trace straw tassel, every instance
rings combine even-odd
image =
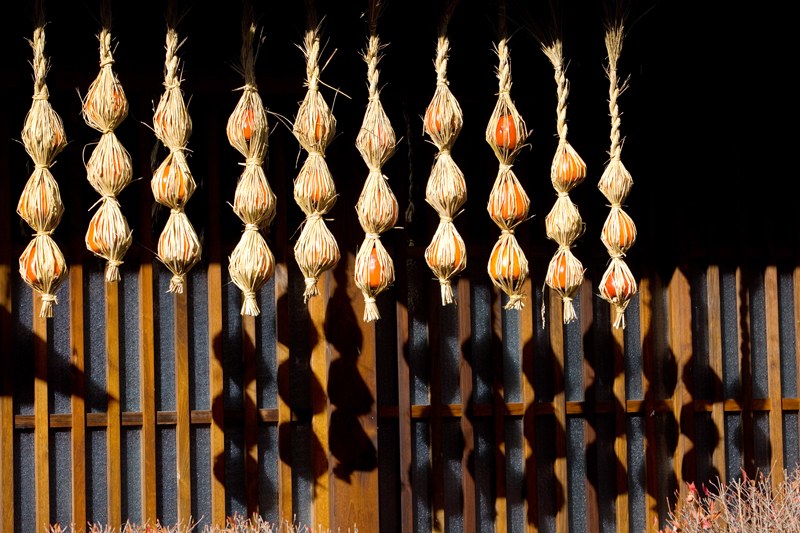
[[[501,234],[490,256],[487,268],[491,281],[510,297],[505,309],[522,309],[526,296],[522,289],[529,272],[527,260],[514,235],[514,228],[528,218],[530,201],[512,169],[513,162],[525,143],[528,133],[525,122],[519,114],[510,96],[511,80],[508,41],[505,22],[505,3],[501,0],[499,8],[499,41],[495,47],[498,58],[497,77],[499,81],[498,99],[486,129],[486,140],[499,161],[499,170],[489,198],[487,209],[491,218],[501,228]]]
[[[621,115],[618,104],[619,95],[626,89],[627,84],[623,82],[620,86],[617,70],[617,66],[623,43],[624,33],[625,10],[617,6],[613,12],[607,12],[605,42],[608,55],[607,75],[610,83],[609,90],[609,108],[611,119],[611,144],[609,152],[610,159],[598,184],[599,189],[611,204],[611,210],[602,230],[601,239],[612,259],[601,281],[600,288],[601,297],[613,305],[616,312],[614,328],[625,328],[624,313],[630,301],[638,290],[635,279],[623,258],[636,241],[636,228],[634,222],[621,207],[628,195],[633,184],[632,177],[621,161],[621,153],[622,145],[620,131]]]
[[[168,292],[180,293],[184,291],[187,273],[200,259],[202,248],[197,235],[184,211],[185,205],[195,190],[196,186],[185,157],[186,146],[192,131],[192,124],[180,87],[182,81],[179,71],[179,60],[177,52],[181,45],[176,29],[177,21],[175,2],[171,0],[168,5],[165,68],[165,90],[155,111],[153,128],[158,139],[169,149],[170,153],[155,172],[150,186],[157,202],[170,208],[170,216],[158,242],[158,257],[173,274]]]
[[[311,0],[307,0],[307,26],[302,49],[306,59],[306,85],[308,89],[294,122],[293,133],[302,147],[308,152],[308,156],[294,184],[294,200],[307,215],[294,250],[296,260],[305,280],[304,301],[319,294],[317,283],[320,275],[337,264],[340,258],[340,252],[336,241],[322,219],[335,204],[337,196],[334,183],[324,158],[325,150],[335,134],[336,121],[330,109],[319,91],[319,77],[320,31],[315,10]]]
[[[436,211],[440,218],[440,222],[432,241],[425,251],[426,262],[440,282],[442,305],[455,303],[450,280],[466,268],[466,245],[453,224],[453,220],[467,199],[466,185],[463,174],[449,154],[463,126],[463,114],[459,104],[449,89],[447,70],[449,43],[447,28],[458,0],[446,0],[438,32],[435,66],[437,75],[437,85],[433,98],[426,111],[424,121],[424,132],[428,134],[438,151],[426,188],[426,200]]]
[[[33,39],[29,42],[34,52],[32,64],[34,71],[34,91],[31,108],[27,114],[21,136],[24,147],[34,164],[34,170],[22,192],[16,211],[34,231],[33,239],[27,246],[19,260],[19,272],[25,283],[39,293],[42,301],[40,317],[51,318],[53,313],[53,305],[57,304],[56,291],[67,277],[67,267],[63,254],[51,236],[60,221],[64,211],[58,185],[50,171],[55,158],[67,144],[62,120],[48,102],[49,94],[45,79],[50,64],[45,55],[44,8],[39,0],[35,7],[36,26]]]

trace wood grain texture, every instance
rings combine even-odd
[[[555,419],[555,454],[554,473],[556,485],[556,533],[567,533],[569,529],[568,498],[567,462],[566,451],[566,397],[564,383],[564,373],[565,365],[563,334],[563,303],[559,295],[552,290],[548,290],[549,298],[549,313],[548,320],[550,344],[554,360],[554,400],[553,404]]]
[[[534,356],[534,314],[533,309],[535,305],[534,289],[530,277],[523,283],[523,292],[529,295],[529,299],[525,306],[519,311],[519,324],[521,353],[523,428],[523,454],[526,497],[524,501],[525,531],[531,533],[538,531],[538,493],[536,452],[536,420],[534,378],[535,367]]]
[[[706,274],[708,315],[709,365],[714,383],[714,399],[711,418],[718,436],[712,454],[712,465],[721,482],[726,482],[725,453],[725,435],[724,412],[722,383],[723,377],[722,348],[722,332],[719,265],[709,265]]]
[[[628,485],[627,468],[627,420],[625,367],[624,332],[623,328],[616,328],[611,325],[611,331],[613,342],[614,372],[613,391],[614,397],[615,433],[614,448],[616,459],[616,533],[628,533],[629,529]],[[614,316],[615,311],[611,305],[610,316]]]
[[[677,371],[677,376],[673,399],[673,411],[678,433],[677,444],[673,458],[673,469],[682,498],[686,497],[686,484],[694,481],[696,476],[694,453],[694,411],[692,401],[692,378],[691,303],[689,282],[682,266],[676,266],[668,286],[669,340],[669,345]]]
[[[474,462],[474,449],[475,449],[472,406],[473,402],[472,339],[471,321],[470,280],[465,274],[459,278],[457,287],[458,307],[459,371],[460,400],[463,414],[460,420],[461,429],[464,445],[462,454],[461,467],[463,502],[463,533],[476,533],[476,498],[474,470],[469,465]]]
[[[493,356],[493,404],[495,443],[495,474],[496,480],[494,509],[495,513],[495,533],[504,533],[508,532],[508,511],[507,507],[505,425],[506,407],[504,389],[504,367],[502,353],[503,332],[500,290],[496,287],[492,287],[492,294],[491,323],[492,327],[491,352]],[[535,476],[530,470],[536,467],[535,463],[526,464],[526,476]],[[531,417],[533,410],[529,415],[530,422],[535,421]],[[536,425],[530,424],[534,431]],[[535,453],[535,441],[532,445]]]
[[[597,489],[598,484],[597,463],[598,457],[590,457],[589,450],[596,450],[597,446],[596,417],[595,373],[594,332],[594,326],[593,285],[591,277],[586,276],[580,290],[580,304],[582,367],[583,397],[585,402],[586,414],[584,421],[584,450],[586,450],[586,478],[585,482],[586,516],[587,533],[598,533],[600,520],[599,515],[599,503]],[[570,408],[567,401],[568,413]]]
[[[658,518],[658,509],[659,497],[658,484],[656,419],[654,406],[655,394],[655,356],[654,345],[655,325],[653,319],[653,292],[655,288],[655,282],[654,275],[643,265],[641,279],[639,285],[640,331],[643,369],[642,382],[644,394],[644,402],[647,407],[644,420],[645,424],[644,444],[646,489],[645,502],[647,527],[651,527]]]
[[[10,138],[5,134],[0,140],[0,531],[13,533],[14,527],[13,428],[14,430],[12,358],[11,341],[13,332],[12,327],[12,276],[17,275],[12,267],[10,229],[12,214],[10,191],[9,160]],[[8,110],[4,107],[0,113],[0,131],[8,132]]]
[[[211,482],[211,512],[210,523],[215,526],[223,526],[226,518],[225,505],[225,439],[224,386],[222,328],[222,260],[220,236],[220,189],[218,141],[218,106],[212,103],[208,116],[209,123],[207,145],[209,166],[208,187],[208,212],[209,218],[207,243],[209,252],[209,261],[207,275],[209,355],[209,381],[212,418],[210,428]]]
[[[122,500],[120,412],[119,333],[118,282],[111,283],[105,282],[106,370],[107,424],[106,435],[107,457],[106,477],[107,487],[107,524],[116,529],[123,524],[121,499]]]
[[[773,264],[767,266],[764,275],[766,311],[766,331],[768,370],[768,396],[774,404],[782,397],[781,382],[780,340],[779,327],[780,323],[778,293],[778,280],[777,267]],[[773,488],[777,488],[784,478],[783,413],[779,408],[769,410],[769,443],[773,468],[771,477]]]
[[[244,384],[244,415],[245,491],[248,517],[258,512],[259,504],[258,434],[257,383],[256,355],[255,350],[256,338],[256,316],[242,316],[242,321]]]
[[[311,520],[325,531],[330,528],[331,522],[330,482],[329,439],[330,404],[327,392],[331,352],[326,333],[326,315],[332,282],[330,269],[321,276],[318,283],[319,295],[308,300],[309,319],[315,342],[311,347],[311,359],[310,364],[312,385],[311,390],[312,409],[313,413],[311,424],[312,428],[312,471],[316,473],[313,483]],[[316,439],[318,446],[313,445]]]
[[[191,453],[190,430],[189,389],[188,334],[187,286],[182,293],[175,293],[174,299],[175,351],[175,399],[177,419],[176,426],[176,467],[178,484],[177,489],[177,515],[178,523],[187,524],[191,517]]]
[[[33,292],[33,330],[35,379],[34,384],[34,415],[36,422],[34,435],[35,497],[35,522],[38,528],[46,528],[50,525],[49,478],[49,419],[47,369],[47,319],[39,316],[42,304],[40,294]]]
[[[154,523],[157,518],[156,497],[156,423],[155,390],[153,294],[153,268],[151,207],[153,202],[149,179],[153,175],[150,166],[151,139],[147,128],[139,128],[139,164],[140,174],[146,177],[138,183],[140,207],[139,220],[141,229],[138,236],[141,243],[141,249],[139,275],[139,319],[140,351],[140,382],[142,417],[141,450],[141,469],[142,521]],[[152,114],[151,104],[143,93],[138,102],[140,116],[146,117]]]

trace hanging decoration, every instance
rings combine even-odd
[[[439,150],[426,186],[426,200],[436,211],[441,219],[432,241],[425,251],[426,263],[440,281],[442,305],[454,303],[451,278],[466,269],[466,245],[452,222],[467,199],[466,185],[463,174],[452,158],[450,152],[463,126],[463,115],[460,106],[450,90],[447,75],[449,44],[447,28],[458,0],[446,0],[438,32],[436,64],[437,86],[434,96],[425,113],[424,130]]]
[[[39,0],[34,8],[36,23],[33,40],[29,42],[33,50],[34,90],[32,105],[26,116],[21,138],[26,151],[33,161],[35,168],[24,188],[17,207],[17,212],[35,232],[32,240],[25,249],[19,260],[20,275],[27,284],[40,294],[42,303],[40,317],[50,318],[53,314],[53,305],[57,304],[56,291],[67,277],[67,267],[64,256],[51,236],[60,221],[64,211],[58,185],[50,171],[56,157],[67,144],[62,120],[48,102],[49,92],[45,82],[50,61],[44,56],[45,38],[44,8]]]
[[[609,107],[611,119],[611,144],[609,152],[610,159],[598,184],[598,188],[611,204],[611,210],[602,230],[601,239],[611,257],[610,263],[600,283],[600,293],[603,299],[612,304],[616,310],[615,328],[625,327],[625,309],[637,291],[636,281],[623,258],[636,241],[636,228],[633,221],[621,207],[629,193],[633,183],[632,177],[621,161],[620,114],[617,97],[626,89],[626,81],[620,85],[617,70],[617,65],[622,47],[624,35],[624,11],[618,7],[607,16],[605,39],[608,56],[607,74],[610,82],[609,95]]]
[[[492,282],[510,297],[504,309],[521,309],[524,305],[525,292],[521,289],[528,274],[527,260],[514,235],[514,228],[527,219],[530,201],[512,169],[514,159],[525,144],[528,132],[524,121],[518,112],[510,96],[511,80],[508,43],[505,20],[505,2],[500,0],[499,39],[496,49],[499,61],[497,72],[499,83],[498,100],[486,129],[486,139],[499,161],[499,171],[490,195],[487,209],[492,219],[501,229],[501,235],[490,256],[488,272]]]
[[[194,192],[196,186],[186,160],[185,151],[192,132],[192,124],[180,85],[182,81],[179,69],[179,59],[176,54],[183,42],[179,42],[176,28],[178,20],[174,0],[168,3],[164,92],[154,113],[154,129],[156,137],[171,151],[155,172],[151,182],[151,187],[156,201],[171,209],[170,216],[159,238],[157,252],[159,258],[173,274],[168,292],[183,293],[188,271],[200,260],[201,246],[197,235],[184,211],[185,205]]]
[[[107,283],[120,280],[119,267],[132,241],[132,233],[122,213],[116,196],[132,181],[132,167],[130,155],[117,138],[113,130],[127,117],[129,105],[125,94],[113,69],[114,60],[111,49],[111,13],[110,0],[103,0],[101,7],[101,31],[98,37],[100,44],[100,73],[90,86],[87,94],[82,100],[82,115],[87,125],[103,133],[86,164],[88,181],[101,196],[99,208],[91,220],[85,239],[87,249],[107,261],[105,276]]]
[[[368,68],[369,103],[355,144],[370,170],[356,207],[360,224],[366,235],[356,257],[354,278],[365,299],[364,322],[371,322],[380,319],[375,296],[394,283],[395,278],[393,261],[380,241],[380,234],[394,227],[399,216],[399,205],[387,182],[388,178],[382,174],[381,166],[394,155],[396,140],[395,133],[380,101],[378,88],[379,74],[377,67],[380,57],[379,53],[382,48],[377,32],[377,21],[384,6],[380,0],[370,0],[368,9],[369,41],[363,56]]]
[[[302,49],[306,59],[306,85],[308,89],[294,122],[293,133],[308,155],[294,184],[294,199],[306,215],[302,230],[294,249],[296,260],[305,279],[304,301],[319,294],[317,283],[322,273],[335,266],[341,257],[336,241],[322,218],[335,204],[337,197],[334,183],[324,157],[325,149],[335,135],[336,120],[319,90],[321,70],[319,66],[320,44],[320,29],[312,0],[306,0],[307,14],[307,26]]]
[[[568,323],[577,318],[572,301],[573,296],[583,282],[584,276],[584,267],[571,251],[574,241],[583,234],[585,228],[577,207],[569,198],[569,192],[582,182],[586,176],[586,165],[567,140],[568,127],[566,121],[567,101],[569,90],[569,83],[566,77],[566,68],[563,55],[561,29],[558,19],[554,16],[548,36],[539,31],[532,31],[553,66],[558,98],[557,109],[557,129],[559,141],[555,156],[551,165],[551,181],[558,195],[555,205],[545,219],[546,234],[548,238],[554,241],[560,246],[549,263],[545,283],[563,299],[563,322]],[[543,298],[542,317],[544,322],[545,307]]]
[[[244,233],[229,259],[229,270],[232,280],[243,293],[244,298],[241,315],[259,316],[260,312],[255,294],[273,275],[275,262],[274,257],[261,233],[261,229],[269,225],[275,216],[276,198],[268,183],[263,167],[267,152],[269,131],[266,112],[258,91],[254,69],[259,43],[254,44],[256,29],[254,10],[250,2],[245,0],[243,8],[242,29],[241,70],[245,80],[242,96],[227,123],[227,135],[231,145],[246,157],[245,167],[236,187],[233,210],[245,224]]]

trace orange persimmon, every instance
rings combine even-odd
[[[633,221],[625,212],[620,209],[617,213],[617,217],[619,234],[619,241],[615,239],[616,235],[611,230],[611,219],[609,219],[603,229],[603,237],[605,241],[617,245],[624,250],[633,245],[635,233],[635,227]]]
[[[516,123],[511,115],[500,116],[495,129],[495,139],[498,146],[506,148],[510,150],[514,150],[517,143],[517,138]]]
[[[168,196],[170,183],[169,178],[171,166],[169,164],[164,166],[157,178],[158,180],[157,185],[160,197],[165,198]],[[175,176],[178,181],[178,200],[184,200],[185,198],[186,191],[183,173],[179,166],[176,166],[175,172]]]
[[[377,252],[377,249],[374,245],[370,253],[368,266],[369,278],[369,284],[370,288],[376,288],[381,285],[383,276],[382,267],[379,260]]]
[[[507,278],[510,270],[513,281],[514,280],[518,280],[521,273],[521,268],[518,254],[512,250],[509,259],[511,264],[504,264],[501,260],[498,266],[498,262],[500,251],[505,247],[501,246],[496,246],[490,258],[490,274],[495,280],[500,281]]]
[[[577,154],[565,149],[561,152],[560,161],[557,162],[556,169],[556,178],[562,183],[568,185],[581,180],[586,177],[586,165]]]
[[[564,292],[567,288],[567,259],[566,254],[561,254],[557,260],[556,265],[556,269],[553,281],[556,286]]]
[[[618,297],[623,300],[626,300],[631,294],[631,281],[615,267],[607,277],[604,286],[604,291],[609,299],[613,299]],[[620,290],[618,293],[616,285],[618,279],[620,283]]]
[[[460,240],[456,236],[451,234],[450,236],[454,245],[454,252],[453,269],[456,270],[460,267],[461,263],[462,251]],[[443,235],[440,239],[436,240],[431,251],[430,258],[430,263],[432,267],[438,267],[449,266],[448,264],[438,264],[439,256],[438,258],[439,246],[445,237]]]
[[[498,192],[501,199],[501,206],[499,214],[495,208],[495,202],[490,199],[490,216],[493,218],[507,220],[510,218],[514,221],[521,220],[525,215],[525,204],[521,189],[518,183],[514,180],[507,180]],[[511,199],[513,195],[514,201],[514,207],[513,212],[511,206]]]
[[[98,238],[100,235],[97,226],[97,224],[101,217],[93,217],[90,222],[86,237],[86,242],[89,248],[92,252],[99,253],[101,252],[101,244],[103,243],[98,243]]]
[[[248,141],[251,139],[252,131],[254,124],[254,113],[252,109],[247,109],[244,113],[243,125],[242,126],[243,134],[244,138]]]

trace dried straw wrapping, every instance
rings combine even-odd
[[[608,64],[606,70],[609,81],[609,111],[611,119],[610,148],[609,153],[610,159],[598,184],[598,188],[611,204],[611,210],[602,230],[601,239],[606,247],[611,258],[611,262],[602,279],[600,289],[601,296],[615,307],[616,313],[614,328],[625,327],[624,313],[629,302],[638,290],[636,282],[623,258],[636,241],[636,228],[632,219],[622,210],[621,205],[627,197],[633,184],[631,175],[621,161],[622,141],[620,131],[621,115],[618,104],[618,98],[627,86],[627,81],[620,84],[617,72],[617,66],[623,43],[625,11],[617,6],[613,13],[607,11],[605,41],[608,57]]]
[[[425,250],[425,256],[426,262],[439,281],[441,289],[442,305],[454,303],[453,294],[451,284],[451,278],[464,270],[467,264],[465,243],[454,226],[451,219],[444,217],[440,217],[440,222],[431,243]]]
[[[487,271],[493,284],[505,292],[510,298],[504,309],[514,309],[518,310],[523,308],[526,295],[522,289],[529,272],[528,263],[526,258],[514,235],[513,230],[504,230],[494,247],[487,267]]]
[[[87,248],[96,255],[107,260],[105,281],[112,282],[120,280],[119,267],[132,241],[132,233],[115,197],[132,181],[132,170],[131,157],[116,137],[114,130],[127,116],[129,104],[113,68],[114,60],[111,50],[111,23],[110,2],[104,1],[101,9],[102,29],[98,37],[100,44],[100,71],[82,101],[82,115],[87,125],[101,132],[102,136],[93,151],[86,166],[88,181],[101,196],[100,207],[91,220],[85,239]]]
[[[34,90],[32,106],[26,116],[21,136],[24,147],[34,163],[35,168],[24,189],[18,203],[17,212],[35,231],[34,237],[20,257],[20,273],[24,281],[42,295],[41,317],[52,317],[53,305],[57,303],[55,293],[67,276],[67,266],[62,253],[50,236],[60,221],[64,210],[57,183],[49,170],[55,157],[67,145],[62,121],[58,114],[53,110],[48,100],[50,94],[44,81],[50,64],[44,54],[45,39],[43,7],[37,5],[37,25],[31,45],[34,51],[33,67],[34,71]]]
[[[166,43],[165,72],[165,90],[154,113],[154,130],[158,139],[171,151],[156,171],[151,182],[152,189],[157,202],[170,208],[172,213],[158,241],[158,257],[173,273],[168,291],[174,293],[183,293],[186,273],[199,261],[202,248],[196,233],[184,212],[184,207],[196,187],[185,157],[185,149],[192,131],[191,120],[180,88],[181,78],[178,72],[179,62],[177,51],[180,45],[175,27],[174,6],[170,5]]]
[[[324,158],[324,150],[335,134],[336,122],[329,107],[319,91],[319,79],[320,31],[313,6],[308,5],[308,22],[302,50],[306,59],[306,85],[308,89],[294,122],[293,133],[301,145],[309,154],[294,184],[294,199],[306,215],[301,234],[295,246],[295,258],[305,278],[304,301],[319,294],[316,283],[322,273],[336,265],[340,257],[338,246],[333,236],[326,226],[322,218],[335,204],[337,196],[334,183]]]
[[[258,316],[260,312],[256,299],[256,292],[267,283],[274,273],[274,257],[260,231],[270,224],[275,215],[276,198],[269,185],[263,167],[268,148],[269,129],[266,111],[257,89],[254,70],[256,57],[254,42],[256,28],[254,12],[250,3],[246,1],[243,9],[242,28],[241,71],[245,79],[242,96],[227,123],[227,133],[230,144],[245,157],[244,170],[237,185],[234,199],[233,210],[245,224],[245,231],[229,259],[229,271],[234,282],[243,293],[242,315]]]
[[[581,263],[571,252],[569,247],[561,246],[549,263],[545,280],[547,285],[563,299],[563,317],[564,323],[568,323],[577,318],[572,302],[572,298],[584,280],[584,269]],[[544,306],[542,307],[542,316],[544,322]]]
[[[367,235],[356,256],[354,279],[357,287],[361,290],[365,300],[365,307],[363,321],[370,322],[380,319],[380,315],[374,298],[381,292],[394,283],[395,275],[393,262],[377,234],[373,233]]]

